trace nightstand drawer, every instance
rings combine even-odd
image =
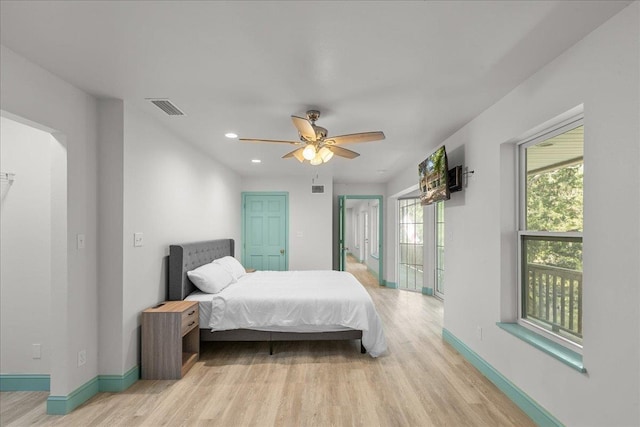
[[[199,317],[199,308],[197,305],[191,308],[190,308],[182,313],[181,326],[183,336],[185,334],[195,327],[198,327]]]

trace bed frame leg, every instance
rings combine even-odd
[[[365,354],[366,352],[366,350],[362,343],[362,340],[361,343],[361,354]]]
[[[273,341],[271,341],[269,342],[270,346],[270,355],[273,355]]]

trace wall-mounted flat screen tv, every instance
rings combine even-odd
[[[427,205],[442,200],[448,200],[450,196],[448,177],[448,164],[445,146],[441,146],[430,155],[418,166],[419,176],[420,197],[422,205]]]

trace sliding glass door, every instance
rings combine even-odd
[[[398,268],[398,288],[416,291],[422,291],[423,283],[423,209],[418,198],[411,198],[398,200],[399,208],[399,240],[398,257],[399,261]]]

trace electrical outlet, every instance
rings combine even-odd
[[[477,326],[477,336],[480,341],[484,340],[483,339],[482,327],[481,326]]]
[[[77,249],[84,249],[85,247],[85,235],[83,234],[77,234]]]
[[[85,365],[86,361],[86,350],[82,350],[78,352],[78,367]]]
[[[41,359],[41,344],[32,344],[32,358],[35,359]]]
[[[144,237],[142,232],[137,232],[139,233],[134,233],[134,247],[142,247],[144,243]]]

